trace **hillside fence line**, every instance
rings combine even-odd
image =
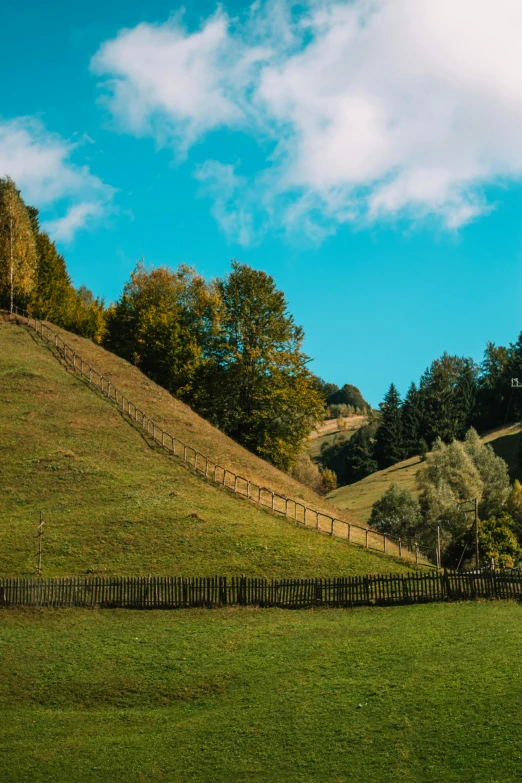
[[[60,578],[0,578],[0,607],[18,606],[33,607],[94,607],[139,609],[214,608],[229,606],[249,606],[286,608],[384,606],[492,598],[522,600],[522,573],[512,571],[464,572],[417,572],[406,574],[301,579],[297,578],[277,579],[220,576],[199,578],[163,577],[117,577],[99,576]]]
[[[248,479],[220,465],[190,445],[169,433],[148,416],[111,382],[100,373],[64,342],[60,335],[45,323],[14,305],[13,312],[16,322],[25,324],[31,328],[46,342],[53,345],[63,360],[94,389],[116,403],[119,410],[139,426],[147,436],[173,456],[207,479],[266,509],[284,516],[297,524],[372,550],[377,551],[430,567],[431,563],[420,551],[417,543],[395,538],[370,528],[340,519],[312,508],[301,502],[279,494]]]

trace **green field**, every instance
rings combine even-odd
[[[328,576],[405,570],[404,563],[302,528],[206,482],[147,441],[106,398],[101,397],[67,369],[35,335],[23,328],[0,321],[0,467],[0,572],[1,576],[34,575],[36,566],[36,532],[41,510],[45,523],[43,576],[107,574],[202,576],[246,573],[250,576]],[[237,466],[242,474],[272,481],[281,490],[303,495],[311,502],[325,503],[296,482],[244,450],[127,364],[81,338],[75,338],[83,352],[137,402],[179,436],[223,460],[221,464]]]
[[[414,457],[382,470],[376,472],[353,484],[337,488],[328,495],[329,500],[338,507],[344,509],[363,523],[367,523],[370,517],[373,503],[380,498],[392,483],[396,483],[417,495],[417,490],[415,476],[421,464],[420,458]],[[522,468],[518,461],[518,446],[522,430],[522,425],[516,424],[491,432],[483,437],[484,442],[490,443],[496,453],[507,462],[511,479],[522,479]]]
[[[183,783],[398,783],[517,783],[522,765],[520,707],[522,701],[521,606],[510,603],[486,602],[379,609],[298,611],[237,609],[159,612],[112,610],[0,611],[0,782],[41,783],[134,782]]]

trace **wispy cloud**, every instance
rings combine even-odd
[[[100,217],[106,212],[115,191],[89,171],[88,167],[75,165],[71,159],[77,145],[49,131],[35,118],[25,117],[0,122],[0,176],[10,175],[21,190],[25,201],[40,208],[58,207],[67,211],[64,216],[48,222],[45,227],[55,238],[70,242],[76,230],[85,227],[89,218]]]
[[[105,78],[104,92],[108,107],[122,127],[135,134],[150,135],[184,155],[191,145],[218,128],[239,129],[263,140],[263,149],[269,148],[264,168],[235,184],[235,192],[242,193],[243,217],[236,219],[234,201],[214,190],[214,213],[227,232],[243,233],[248,211],[270,210],[281,226],[303,227],[318,236],[347,221],[376,220],[405,216],[418,220],[433,215],[453,230],[489,211],[483,188],[493,183],[522,177],[522,50],[519,45],[522,11],[520,0],[351,0],[318,0],[297,8],[284,0],[257,0],[243,20],[230,19],[222,9],[206,20],[198,31],[187,31],[178,16],[158,25],[141,24],[104,43],[93,60],[92,69]]]

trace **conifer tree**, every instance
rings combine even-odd
[[[9,298],[11,313],[15,299],[24,305],[33,287],[35,277],[37,257],[34,234],[29,213],[12,179],[7,177],[0,180],[0,296]]]
[[[401,411],[402,423],[403,450],[404,458],[408,458],[420,454],[423,450],[422,437],[423,439],[422,424],[423,417],[422,398],[414,382],[412,383],[403,402]]]
[[[375,452],[375,457],[381,469],[396,463],[404,458],[404,448],[401,409],[401,398],[393,382],[380,405],[380,422],[376,433]]]

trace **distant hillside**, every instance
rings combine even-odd
[[[323,444],[330,444],[338,438],[348,439],[361,427],[367,423],[367,417],[362,415],[355,415],[342,418],[341,420],[345,429],[339,429],[340,419],[328,419],[310,434],[307,446],[307,451],[312,460],[319,457]]]
[[[341,487],[331,492],[327,497],[334,504],[352,514],[362,523],[367,523],[370,517],[372,505],[384,493],[391,483],[397,483],[416,493],[415,475],[421,463],[419,457],[413,457],[383,470],[373,473],[360,481],[350,485]],[[517,451],[522,429],[522,425],[517,424],[506,428],[498,429],[484,436],[483,440],[491,445],[497,454],[507,461],[512,481],[516,478],[522,479],[522,470],[518,462]]]
[[[44,574],[49,576],[85,573],[208,575],[221,572],[271,576],[363,573],[404,569],[403,563],[296,526],[210,484],[155,447],[120,414],[116,407],[91,389],[58,361],[52,350],[26,329],[2,321],[0,325],[0,444],[0,491],[2,499],[0,514],[0,574],[9,575],[34,573],[37,523],[41,510],[44,518]],[[63,332],[64,340],[167,428],[232,469],[274,489],[338,516],[340,512],[314,493],[236,444],[140,373],[138,369],[84,339]]]

